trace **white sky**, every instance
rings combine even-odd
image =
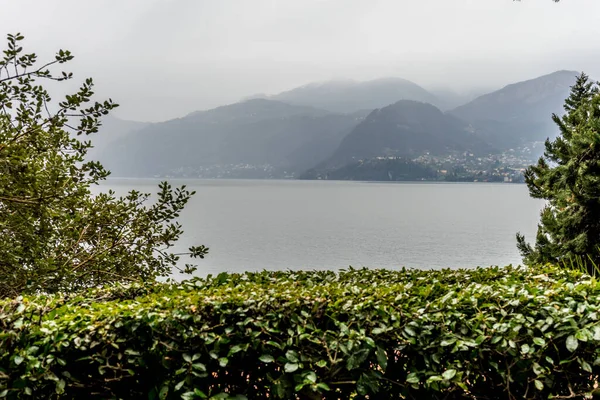
[[[115,114],[123,118],[154,121],[181,116],[193,111],[230,103],[253,93],[274,93],[313,81],[343,78],[362,80],[388,76],[404,77],[429,89],[447,88],[462,92],[497,88],[506,84],[563,69],[583,70],[594,77],[600,77],[600,0],[562,0],[559,4],[548,0],[402,0],[22,0],[0,0],[0,34],[20,32],[26,36],[25,50],[50,57],[58,48],[70,49],[77,58],[67,66],[79,81],[90,75],[96,80],[99,95],[111,97],[122,105]]]

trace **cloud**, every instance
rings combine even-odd
[[[57,48],[70,48],[77,57],[71,68],[80,79],[93,75],[102,95],[110,95],[122,105],[117,114],[128,119],[160,120],[184,115],[191,111],[237,101],[241,97],[259,92],[273,93],[310,82],[337,78],[370,79],[385,76],[401,76],[427,87],[442,87],[465,92],[480,88],[493,88],[561,69],[585,70],[593,76],[600,76],[600,25],[596,20],[600,12],[600,0],[572,0],[554,3],[549,0],[393,0],[209,0],[108,0],[93,2],[70,0],[21,0],[4,3],[0,21],[5,33],[20,31],[27,36],[27,49],[49,56]]]

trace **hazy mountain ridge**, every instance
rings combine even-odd
[[[206,122],[215,123],[230,122],[234,121],[242,123],[254,122],[264,119],[266,116],[271,117],[282,118],[297,115],[306,115],[323,116],[331,113],[327,111],[313,106],[304,106],[294,105],[279,101],[261,98],[255,98],[232,104],[221,106],[208,110],[197,111],[190,113],[182,118],[191,119],[197,122]]]
[[[437,101],[433,104],[441,110],[445,112],[451,110],[468,103],[481,95],[490,92],[486,90],[475,90],[464,92],[459,92],[448,89],[428,89],[428,91],[437,98]]]
[[[228,176],[274,177],[273,170],[279,171],[276,177],[292,174],[296,176],[306,170],[330,170],[358,160],[380,157],[415,157],[427,152],[440,155],[451,152],[469,151],[481,154],[500,151],[529,142],[543,140],[557,130],[551,120],[551,113],[562,111],[562,105],[578,73],[571,71],[558,71],[541,77],[513,84],[481,96],[445,113],[432,104],[421,101],[397,99],[374,110],[364,106],[386,100],[391,96],[421,96],[433,102],[438,98],[412,82],[397,78],[365,82],[337,81],[308,85],[265,98],[259,95],[252,99],[204,111],[193,112],[183,117],[151,125],[107,118],[99,136],[107,135],[91,153],[118,176],[146,176],[178,174],[207,177],[205,168],[257,168],[255,172]],[[321,106],[342,109],[360,108],[354,113],[332,112]],[[303,104],[290,104],[273,98],[279,98]]]
[[[402,100],[383,108],[374,110],[346,136],[336,151],[323,166],[328,167],[339,166],[352,161],[380,156],[391,156],[414,157],[427,152],[435,154],[441,154],[451,151],[469,151],[480,152],[493,150],[471,130],[468,124],[451,115],[442,113],[439,109],[430,104],[408,100]]]
[[[152,123],[126,120],[115,117],[109,114],[102,119],[102,125],[99,129],[98,133],[90,135],[86,140],[90,140],[93,146],[88,153],[88,159],[95,160],[105,161],[112,146],[122,140],[127,136],[143,129]]]
[[[273,95],[266,98],[296,105],[312,106],[334,112],[347,113],[365,109],[373,109],[383,107],[402,99],[421,101],[435,104],[439,101],[436,97],[422,87],[413,82],[402,78],[390,77],[361,82],[350,80],[338,80],[316,83],[312,83]]]
[[[548,136],[552,137],[558,132],[550,117],[553,113],[562,114],[564,100],[567,96],[579,72],[563,70],[528,80],[511,84],[499,90],[481,96],[466,104],[449,111],[449,113],[471,123],[475,129],[479,131],[486,140],[499,147],[504,148],[521,145],[528,142],[545,140]]]
[[[248,164],[254,166],[268,165],[274,168],[299,172],[319,162],[333,152],[346,133],[360,120],[362,114],[335,114],[311,107],[295,106],[272,100],[256,99],[191,114],[181,118],[151,125],[122,139],[111,148],[106,163],[116,176],[139,176],[168,175],[184,167],[190,174],[203,176],[199,171],[210,166]]]

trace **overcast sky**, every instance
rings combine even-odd
[[[584,70],[594,77],[600,77],[600,0],[562,0],[559,4],[548,0],[402,0],[211,0],[0,0],[0,34],[20,32],[26,36],[25,50],[48,56],[59,48],[70,49],[77,58],[68,66],[77,78],[94,77],[100,95],[111,97],[122,105],[115,113],[122,118],[155,121],[182,116],[192,111],[234,102],[245,96],[257,93],[275,93],[310,82],[341,78],[364,80],[388,76],[404,77],[429,89],[446,88],[461,92],[498,88],[506,84],[563,69]]]

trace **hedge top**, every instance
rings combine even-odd
[[[410,270],[351,270],[338,272],[272,272],[225,274],[181,283],[99,289],[69,298],[65,295],[23,297],[0,302],[0,394],[15,399],[31,394],[38,398],[90,396],[100,398],[283,398],[332,399],[366,396],[417,398],[543,398],[591,393],[600,368],[600,286],[595,279],[575,271],[545,267],[530,268],[496,267],[483,269],[430,271]]]

